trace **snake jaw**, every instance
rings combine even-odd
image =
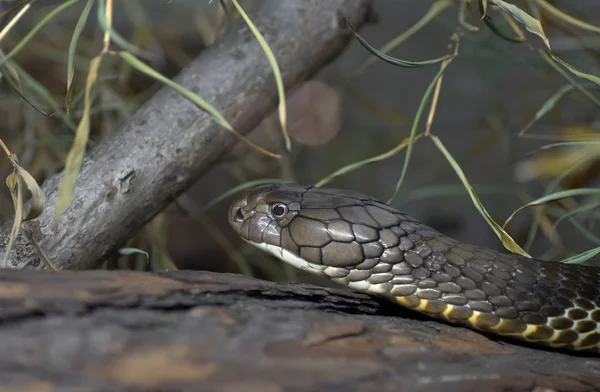
[[[328,266],[312,263],[297,256],[285,249],[284,248],[266,243],[259,243],[244,239],[248,243],[274,256],[288,264],[294,267],[311,273],[320,276],[328,277],[323,272],[326,267]]]

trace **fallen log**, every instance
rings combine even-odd
[[[600,357],[547,350],[493,337],[426,318],[382,300],[348,290],[301,284],[277,284],[238,275],[185,271],[153,273],[94,271],[54,273],[39,271],[3,270],[0,276],[0,390],[87,390],[278,391],[372,391],[600,391]]]

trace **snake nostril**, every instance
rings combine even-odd
[[[234,215],[234,218],[235,222],[239,223],[243,222],[244,218],[244,216],[241,210],[241,207],[238,207]]]

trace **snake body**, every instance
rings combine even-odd
[[[385,297],[403,306],[431,316],[478,330],[552,347],[573,350],[600,352],[600,268],[532,259],[459,242],[369,196],[349,190],[320,188],[287,183],[258,186],[232,204],[229,213],[230,224],[243,239],[296,267],[330,279],[355,290]]]

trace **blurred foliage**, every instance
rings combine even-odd
[[[231,197],[266,178],[351,187],[385,199],[400,208],[416,200],[426,202],[460,197],[470,201],[506,249],[528,255],[535,243],[542,243],[546,252],[531,255],[583,262],[598,253],[600,242],[596,228],[600,147],[598,113],[600,27],[593,23],[600,14],[600,3],[542,0],[427,0],[425,12],[411,25],[394,24],[396,31],[386,30],[387,42],[376,42],[369,38],[379,28],[377,23],[356,34],[352,48],[318,77],[325,83],[297,88],[284,95],[280,86],[280,106],[246,141],[239,144],[218,169],[229,179],[219,184],[221,196],[200,206],[183,197],[134,236],[105,267],[160,270],[177,268],[169,244],[169,218],[186,214],[203,228],[202,234],[231,261],[228,270],[263,275],[275,280],[290,280],[292,272],[237,241],[228,231],[224,216],[210,217],[215,208],[225,209]],[[0,176],[12,178],[12,188],[0,191],[0,220],[6,221],[18,213],[19,170],[24,170],[39,183],[66,166],[74,182],[83,153],[112,132],[164,84],[176,89],[228,129],[228,122],[205,102],[169,80],[228,29],[230,22],[241,19],[252,27],[251,11],[258,9],[259,1],[166,2],[133,0],[58,0],[50,2],[4,1],[0,33],[0,135],[10,159],[0,159]],[[455,149],[463,133],[449,134],[438,113],[460,92],[464,112],[483,97],[460,84],[475,69],[487,75],[482,123],[459,124],[478,132],[460,152]],[[393,84],[427,72],[431,81],[415,90],[396,89],[413,105],[401,111],[389,96],[363,87],[365,79],[377,90],[377,83]],[[504,185],[474,171],[472,166],[494,154],[514,180]],[[513,99],[524,102],[516,114],[496,89],[506,81],[499,75],[514,67]],[[530,215],[516,227],[499,224],[489,200],[495,200],[519,216]],[[255,34],[278,80],[278,65],[257,29]],[[68,205],[73,182],[64,184],[58,213]],[[395,67],[384,74],[404,78],[384,81],[377,77],[382,67]],[[560,236],[575,232],[582,241],[568,243]],[[442,38],[430,32],[435,28],[448,33]],[[413,7],[411,0],[399,1],[399,7]],[[513,153],[522,146],[530,150],[526,155]],[[380,14],[383,22],[396,16]],[[460,120],[460,110],[451,115]]]

